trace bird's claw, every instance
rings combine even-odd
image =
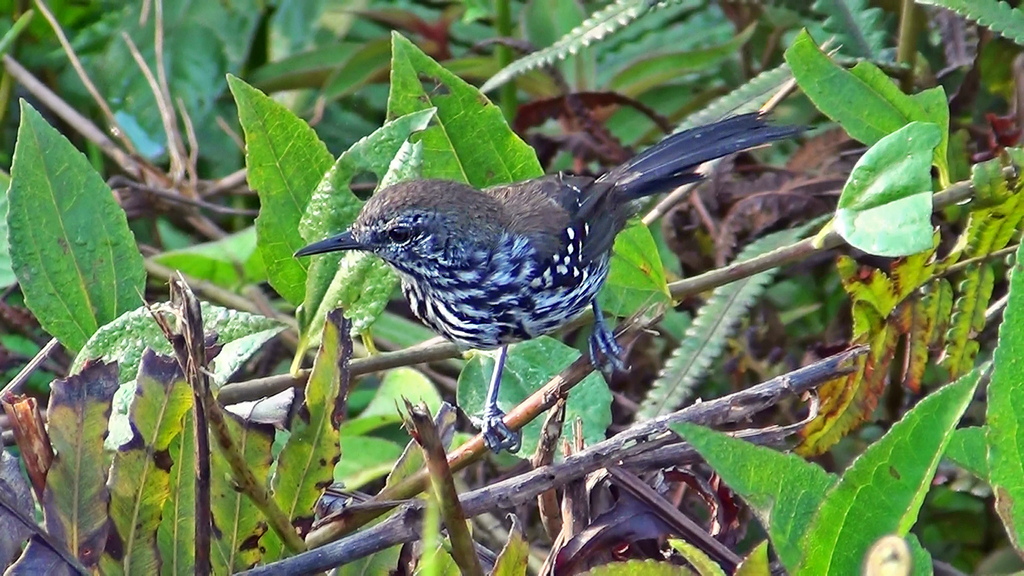
[[[627,368],[623,359],[624,351],[617,342],[613,333],[602,323],[595,323],[594,330],[589,339],[589,350],[592,364],[604,373],[609,375]]]
[[[521,437],[519,433],[510,429],[503,421],[504,415],[499,409],[494,411],[485,411],[481,428],[484,443],[487,448],[496,454],[504,450],[514,454],[518,452],[521,446]]]

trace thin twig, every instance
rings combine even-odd
[[[117,121],[115,116],[89,77],[59,23],[47,5],[44,0],[36,0],[36,5],[47,20],[57,36],[58,40],[83,84],[103,113],[111,127],[116,128],[115,133],[125,150],[133,155],[138,154],[127,134]]]
[[[0,390],[0,398],[5,399],[9,398],[35,371],[50,355],[59,344],[56,338],[51,338],[36,354],[16,376]]]
[[[123,170],[134,178],[141,179],[143,172],[155,172],[154,168],[146,165],[138,158],[122,150],[106,133],[68,104],[8,54],[3,54],[1,58],[7,72],[33,96],[87,140],[94,144]]]
[[[168,172],[171,181],[176,183],[181,181],[184,170],[183,151],[179,148],[180,142],[177,133],[177,121],[172,102],[165,99],[158,81],[134,42],[126,32],[122,30],[121,35],[137,65],[140,69],[154,97],[167,139],[168,145],[167,150],[170,161],[170,166]]]
[[[674,300],[679,300],[753,275],[770,269],[803,260],[813,255],[825,252],[841,245],[845,242],[840,235],[833,230],[821,238],[809,238],[750,259],[728,265],[691,278],[684,279],[669,284],[669,292]],[[963,181],[933,195],[933,210],[938,210],[970,198],[973,193],[971,181]]]

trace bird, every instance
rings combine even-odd
[[[367,200],[349,229],[296,251],[296,257],[339,251],[366,251],[383,259],[399,274],[402,291],[414,315],[434,331],[463,349],[498,350],[487,390],[481,428],[484,444],[494,453],[519,451],[520,435],[508,428],[496,401],[509,345],[551,333],[591,308],[595,317],[588,347],[592,364],[607,374],[624,368],[623,353],[599,306],[597,296],[608,275],[615,237],[639,211],[639,200],[704,178],[699,168],[707,161],[797,135],[802,127],[773,125],[764,114],[750,112],[672,134],[629,160],[594,178],[562,172],[480,190],[462,182],[431,179],[412,179],[382,188]]]

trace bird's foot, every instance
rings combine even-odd
[[[624,350],[617,342],[614,334],[601,316],[595,316],[595,321],[592,333],[589,340],[589,350],[592,364],[606,375],[610,375],[626,368],[625,361],[623,360]]]
[[[503,421],[504,415],[496,406],[493,410],[485,409],[481,429],[485,446],[494,453],[498,455],[503,449],[513,454],[518,452],[521,446],[521,437],[519,433],[510,429]]]

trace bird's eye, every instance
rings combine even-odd
[[[388,231],[388,237],[391,242],[397,244],[406,244],[413,238],[414,233],[411,227],[407,226],[395,226]]]

